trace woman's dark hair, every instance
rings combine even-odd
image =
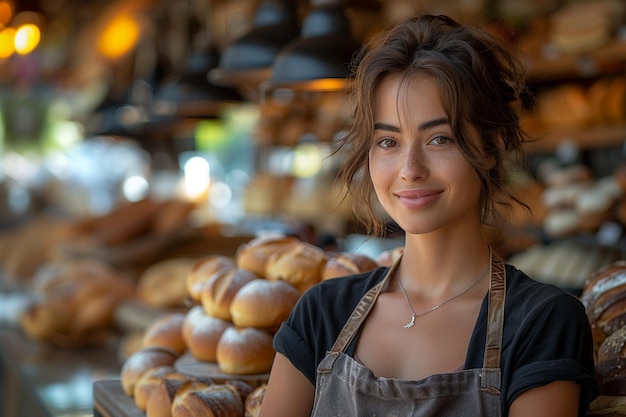
[[[340,139],[337,151],[349,150],[347,159],[339,174],[339,180],[344,183],[353,199],[353,207],[358,219],[375,235],[384,235],[385,225],[375,209],[373,185],[369,176],[368,155],[374,130],[374,107],[378,87],[386,76],[399,73],[408,82],[418,74],[427,74],[433,78],[439,87],[444,108],[450,120],[452,130],[465,157],[475,168],[481,180],[482,188],[480,203],[484,224],[494,224],[502,206],[509,207],[511,200],[526,206],[508,190],[506,177],[509,158],[513,157],[515,163],[524,162],[522,145],[526,138],[519,124],[519,104],[530,107],[535,103],[527,89],[524,62],[505,41],[486,31],[470,26],[463,26],[447,16],[422,15],[406,21],[368,42],[354,61],[355,75],[352,93],[354,101],[353,118],[348,132]]]

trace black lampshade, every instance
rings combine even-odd
[[[351,76],[350,62],[360,47],[359,43],[352,38],[350,23],[341,4],[324,4],[312,8],[305,18],[301,32],[300,37],[286,45],[275,60],[271,77],[263,86],[264,90],[282,87],[296,89],[319,90],[336,90],[342,88]]]
[[[208,48],[203,50],[193,51],[188,59],[187,66],[185,72],[167,80],[157,89],[151,113],[156,117],[166,117],[170,116],[183,117],[205,117],[214,116],[223,104],[242,101],[242,97],[236,89],[217,85],[211,82],[208,77],[208,72],[218,64],[218,52],[213,48]]]
[[[267,80],[271,74],[271,69],[276,57],[283,47],[298,36],[300,30],[293,0],[266,0],[259,5],[256,12],[253,28],[230,45],[224,50],[217,68],[212,70],[210,76],[211,80],[221,85],[237,85],[243,82],[254,85]]]

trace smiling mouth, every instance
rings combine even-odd
[[[405,191],[399,192],[395,194],[398,199],[403,205],[408,207],[413,208],[423,207],[437,200],[440,196],[442,192],[438,190],[429,190],[427,191]]]

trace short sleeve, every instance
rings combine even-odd
[[[598,394],[597,386],[594,378],[593,345],[591,332],[584,308],[578,299],[566,292],[554,297],[547,298],[527,312],[511,342],[511,350],[507,357],[510,373],[510,383],[506,395],[506,403],[510,406],[519,395],[531,389],[556,381],[571,381],[581,385],[581,416],[583,416],[588,405]]]

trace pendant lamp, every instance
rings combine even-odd
[[[152,109],[153,116],[157,118],[177,117],[196,118],[216,116],[223,104],[241,102],[243,98],[236,89],[217,85],[211,82],[208,77],[208,72],[217,65],[218,61],[217,49],[209,46],[190,53],[184,73],[173,77],[160,86],[156,92]]]
[[[257,8],[252,29],[223,50],[219,65],[210,72],[210,79],[217,84],[232,86],[245,87],[248,93],[254,96],[258,94],[258,85],[269,78],[275,58],[282,48],[298,36],[300,30],[296,11],[295,0],[264,0]]]
[[[300,37],[289,43],[281,50],[274,63],[271,77],[261,87],[265,92],[279,88],[286,88],[298,90],[323,91],[334,91],[343,89],[351,76],[350,61],[361,46],[352,36],[350,22],[346,15],[341,1],[331,1],[313,0],[311,9],[303,21]]]

